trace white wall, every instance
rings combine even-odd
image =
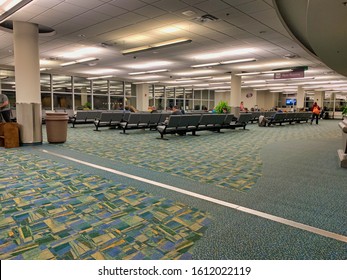
[[[250,89],[242,89],[241,96],[241,101],[245,102],[244,103],[244,106],[250,110],[252,108],[256,105],[257,105],[259,110],[260,109],[269,110],[278,104],[278,101],[279,93],[274,93],[267,91],[269,90],[263,91],[257,91]],[[216,106],[220,101],[228,101],[230,93],[231,92],[227,91],[225,92],[219,92],[215,93],[215,102]]]
[[[225,91],[227,92],[215,92],[215,105],[216,105],[221,101],[227,101],[229,104],[228,99],[229,101],[230,91]],[[212,109],[211,107],[210,109]]]
[[[241,101],[245,102],[244,103],[244,107],[250,110],[256,106],[254,105],[260,105],[258,104],[257,95],[257,91],[250,89],[242,89],[241,94]]]

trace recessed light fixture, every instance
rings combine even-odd
[[[239,59],[226,61],[216,62],[209,63],[203,64],[193,65],[190,67],[194,68],[209,67],[222,65],[233,64],[249,62],[253,62],[257,60],[258,59],[252,58],[247,58],[245,59]]]
[[[74,61],[72,61],[60,64],[60,66],[64,67],[72,65],[77,64],[83,63],[90,62],[98,61],[99,59],[93,57],[91,58],[86,58]]]
[[[258,75],[262,73],[260,72],[248,72],[244,73],[240,73],[234,74],[237,76],[245,76]]]
[[[138,47],[129,49],[122,51],[123,56],[124,55],[136,53],[149,50],[152,50],[165,47],[182,44],[187,43],[191,43],[192,41],[191,39],[185,38],[179,38],[171,40],[170,40],[152,44]]]
[[[158,73],[167,72],[170,70],[166,69],[160,69],[156,70],[143,71],[139,72],[132,72],[128,74],[130,75],[138,75],[153,74]]]
[[[107,75],[105,76],[91,77],[87,78],[87,80],[93,80],[100,79],[104,79],[114,77],[111,75]]]
[[[13,1],[0,1],[0,23],[4,21],[7,18],[21,9],[28,4],[34,0],[24,0],[20,1],[16,0],[11,0]]]

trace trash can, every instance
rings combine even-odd
[[[46,124],[47,139],[49,143],[62,143],[66,142],[67,137],[68,115],[67,113],[63,112],[46,112],[45,122]]]

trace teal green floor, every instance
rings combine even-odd
[[[169,141],[158,140],[159,133],[154,131],[134,130],[127,135],[120,134],[119,130],[103,129],[99,132],[93,131],[93,125],[84,125],[68,129],[68,138],[65,144],[47,144],[45,137],[45,127],[43,127],[44,141],[42,145],[12,149],[0,148],[2,155],[0,161],[0,199],[1,205],[0,228],[0,259],[347,259],[346,243],[278,223],[146,183],[77,163],[42,152],[45,150],[121,171],[193,192],[236,204],[346,236],[347,170],[338,166],[337,150],[341,145],[341,133],[336,120],[322,120],[319,125],[300,124],[262,128],[254,124],[248,125],[246,130],[227,130],[223,133],[201,132],[199,137],[168,135]]]

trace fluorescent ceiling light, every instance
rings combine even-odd
[[[264,83],[267,81],[263,80],[251,80],[247,81],[243,81],[242,84],[246,84],[257,83]]]
[[[146,82],[135,82],[131,83],[136,85],[139,84],[150,84],[159,83],[159,81],[148,81]]]
[[[122,51],[123,56],[124,55],[131,54],[143,51],[156,49],[164,47],[176,45],[185,43],[189,43],[193,41],[192,40],[187,38],[179,38],[171,40],[170,40],[143,46],[138,47],[129,49]]]
[[[147,71],[135,72],[127,73],[130,75],[138,75],[151,74],[158,73],[167,72],[170,70],[166,69],[160,69],[156,70],[151,70]]]
[[[254,58],[247,58],[245,59],[241,59],[225,61],[217,62],[208,63],[204,64],[193,65],[190,67],[195,68],[206,67],[222,65],[233,64],[247,62],[252,62],[257,60]]]
[[[211,59],[220,58],[228,56],[239,55],[247,54],[255,51],[255,49],[253,48],[244,48],[246,49],[241,49],[225,51],[219,52],[207,53],[195,56],[194,59],[198,59],[203,60]]]
[[[195,70],[183,72],[175,73],[175,75],[179,76],[183,76],[200,75],[206,75],[218,72],[215,70],[209,69],[205,69],[203,70]]]
[[[202,77],[196,77],[190,79],[197,80],[212,79],[212,76],[206,76]]]
[[[193,65],[190,67],[194,68],[207,67],[220,65],[220,63],[218,62],[214,63],[209,63],[203,64]]]
[[[110,74],[118,71],[117,69],[107,68],[99,68],[101,69],[96,69],[84,72],[87,73],[85,74],[92,75],[100,76],[107,75],[112,75]]]
[[[245,76],[258,75],[262,73],[260,72],[250,72],[246,73],[240,73],[234,74],[237,76]]]
[[[82,63],[96,61],[99,59],[92,57],[90,58],[86,58],[78,60],[68,62],[60,64],[60,66],[62,66],[63,67],[72,65]]]
[[[231,78],[231,76],[224,76],[220,77],[213,77],[212,79],[213,81],[224,80],[230,80]]]
[[[17,0],[4,0],[0,1],[0,23],[7,19],[10,16],[18,11],[31,2],[33,1],[31,0],[21,0],[23,1]]]
[[[111,75],[107,75],[105,76],[91,77],[90,77],[86,79],[91,80],[102,79],[114,77]]]
[[[233,64],[247,62],[253,62],[257,60],[256,58],[248,58],[244,59],[240,59],[225,61],[219,62],[224,65],[227,64]]]
[[[73,65],[78,63],[75,61],[71,61],[69,62],[68,62],[60,64],[60,66],[62,66],[63,67]]]
[[[167,41],[157,43],[153,44],[151,44],[152,49],[153,48],[157,48],[166,46],[179,44],[184,43],[189,43],[193,40],[191,40],[187,38],[179,38],[175,39]]]
[[[291,72],[294,70],[290,69],[285,69],[281,70],[275,70],[260,72],[263,74],[267,74],[278,73],[282,73]]]

